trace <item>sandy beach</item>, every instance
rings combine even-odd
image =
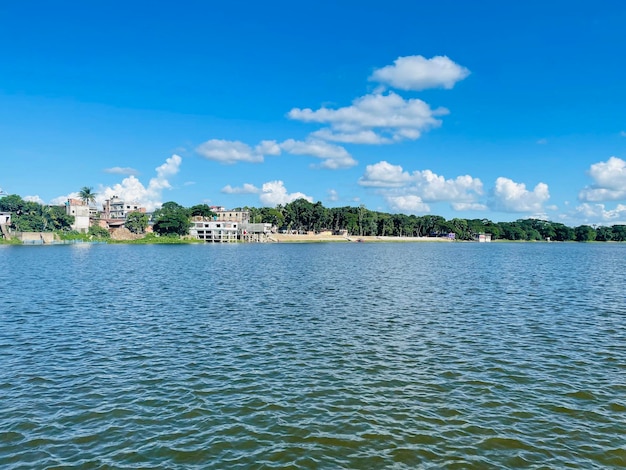
[[[271,240],[282,243],[296,243],[329,242],[343,242],[347,243],[352,242],[451,242],[452,240],[446,238],[428,237],[405,237],[383,236],[351,236],[333,235],[328,233],[312,234],[277,234],[271,234]]]

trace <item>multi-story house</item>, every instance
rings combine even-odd
[[[74,222],[70,227],[74,230],[85,233],[89,230],[90,224],[90,208],[88,204],[79,199],[69,198],[65,204],[66,215],[74,216]]]

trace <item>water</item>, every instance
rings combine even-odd
[[[134,246],[130,245],[87,245],[38,247],[0,246],[0,467],[4,469],[52,468],[610,468],[626,467],[626,269],[626,244],[374,243],[364,244]]]

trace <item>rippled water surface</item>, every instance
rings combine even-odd
[[[605,468],[626,466],[626,244],[553,244],[375,243],[371,244],[233,245],[171,246],[90,245],[39,247],[0,246],[0,467],[4,469],[33,468]]]

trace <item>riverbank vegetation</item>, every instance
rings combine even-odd
[[[536,241],[541,240],[564,241],[626,241],[626,225],[569,227],[561,223],[537,219],[520,219],[510,222],[496,222],[486,219],[473,219],[455,218],[448,220],[438,215],[417,215],[395,214],[369,210],[363,205],[356,207],[349,206],[333,208],[324,207],[321,202],[312,203],[304,199],[299,199],[290,203],[270,208],[243,207],[232,209],[250,211],[250,223],[268,223],[287,233],[300,233],[330,231],[337,233],[344,231],[353,236],[426,237],[439,237],[451,234],[458,240],[472,240],[478,233],[490,233],[493,240],[513,240]],[[63,240],[109,240],[111,236],[109,230],[93,225],[86,234],[72,231],[74,217],[66,214],[64,206],[50,206],[23,200],[18,194],[0,197],[0,212],[11,212],[11,229],[15,231],[32,232],[55,232]],[[165,203],[151,215],[131,212],[125,225],[133,234],[144,234],[150,224],[154,233],[136,240],[125,240],[124,243],[180,243],[189,232],[191,216],[215,216],[208,205],[202,204],[187,208],[172,201]],[[90,201],[90,193],[83,196]]]

